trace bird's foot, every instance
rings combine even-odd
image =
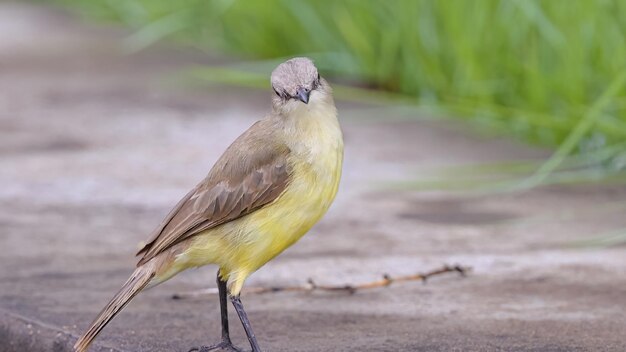
[[[214,345],[208,346],[195,347],[189,350],[188,352],[201,352],[218,351],[239,352],[243,352],[245,351],[233,345],[232,342],[228,341],[224,341]]]

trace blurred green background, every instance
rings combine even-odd
[[[194,74],[212,80],[266,87],[266,77],[257,73],[286,57],[298,55],[311,56],[326,75],[348,87],[339,87],[338,93],[348,98],[407,104],[419,108],[427,107],[447,116],[469,120],[481,129],[512,136],[556,151],[551,159],[542,163],[506,164],[506,170],[532,175],[522,183],[522,187],[533,187],[555,177],[556,182],[603,181],[626,181],[626,1],[564,1],[484,0],[480,1],[358,0],[341,1],[325,0],[193,0],[177,1],[155,0],[58,0],[64,5],[79,11],[89,18],[121,23],[135,31],[127,40],[129,51],[141,50],[165,38],[204,50],[222,52],[249,60],[244,70],[241,66],[196,70]]]

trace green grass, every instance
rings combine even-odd
[[[184,71],[182,77],[198,82],[268,89],[268,73],[281,61],[288,57],[303,55],[312,57],[325,76],[332,78],[336,96],[344,100],[379,103],[378,109],[402,111],[402,117],[445,116],[465,119],[481,130],[515,137],[531,143],[556,149],[549,160],[518,161],[514,160],[482,165],[468,165],[439,170],[393,187],[404,189],[434,189],[481,193],[525,190],[540,185],[593,183],[626,184],[626,2],[617,0],[574,1],[506,0],[209,0],[55,0],[83,13],[86,17],[123,24],[133,31],[124,44],[129,53],[140,51],[162,40],[171,40],[206,51],[223,53],[240,58],[222,66],[194,67]],[[574,245],[585,247],[624,245],[626,232],[622,229]],[[400,115],[377,113],[381,116]]]
[[[313,57],[322,71],[339,81],[352,84],[353,88],[342,88],[341,94],[361,101],[386,96],[353,87],[382,90],[402,96],[403,103],[435,108],[449,115],[470,120],[479,126],[544,146],[558,148],[554,157],[538,168],[522,187],[532,187],[543,182],[571,156],[592,156],[607,150],[613,151],[611,158],[588,164],[588,168],[608,170],[608,176],[626,170],[626,100],[626,1],[600,1],[462,0],[431,1],[423,0],[315,0],[189,0],[177,1],[155,0],[58,0],[92,17],[122,23],[136,31],[127,40],[129,51],[141,50],[162,39],[172,39],[198,48],[226,52],[259,63],[222,72],[197,70],[200,77],[250,86],[267,85],[266,75],[274,64],[285,57],[304,55]],[[250,69],[258,75],[248,75]]]

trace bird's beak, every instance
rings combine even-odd
[[[308,104],[309,99],[310,91],[304,88],[298,88],[296,94],[297,98],[301,101],[306,104]]]

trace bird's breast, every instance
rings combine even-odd
[[[237,272],[244,276],[256,270],[301,238],[327,211],[334,199],[337,192],[342,171],[343,153],[343,143],[341,131],[335,115],[334,105],[327,109],[317,109],[302,116],[294,116],[297,123],[291,126],[286,143],[290,150],[287,160],[290,175],[288,184],[280,196],[270,204],[246,216],[218,227],[209,231],[212,235],[200,237],[193,245],[187,256],[193,259],[189,265],[197,265],[211,262],[219,264],[224,272]]]
[[[254,220],[259,226],[259,241],[258,246],[264,254],[263,260],[270,259],[291,245],[305,234],[327,211],[334,199],[337,192],[342,171],[343,153],[343,144],[342,135],[335,114],[318,115],[303,116],[297,129],[292,135],[290,146],[291,151],[287,161],[290,171],[290,181],[284,192],[270,205],[253,214]]]

